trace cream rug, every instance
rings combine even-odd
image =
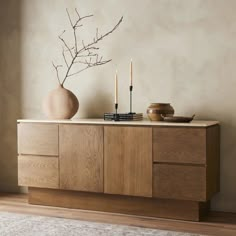
[[[67,219],[58,218],[54,217],[49,217],[30,215],[0,212],[0,236],[200,236],[199,234],[195,234],[176,232],[160,230],[137,227],[121,225],[98,223]]]

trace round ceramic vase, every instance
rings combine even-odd
[[[151,103],[149,107],[147,109],[147,114],[150,120],[153,121],[163,121],[163,117],[168,116],[173,116],[174,112],[174,110],[170,103]]]
[[[66,89],[61,85],[58,86],[58,87],[50,92],[43,102],[43,110],[46,116],[50,119],[71,119],[77,112],[79,107],[79,103],[77,98],[70,90]]]

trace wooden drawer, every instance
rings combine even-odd
[[[201,201],[206,201],[206,167],[198,166],[177,165],[169,164],[154,164],[153,171],[153,197],[172,199],[186,200]]]
[[[22,186],[40,187],[51,188],[58,188],[59,186],[58,161],[58,157],[54,157],[30,156],[24,156],[20,155],[22,156],[18,156],[18,184]]]
[[[47,124],[19,123],[18,126],[18,153],[20,154],[39,155],[54,156],[58,156],[58,125],[56,124]]]
[[[202,128],[195,128],[173,127],[160,127],[156,128],[153,128],[153,158],[154,162],[162,162],[179,163],[206,164],[206,129]]]

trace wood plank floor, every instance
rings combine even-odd
[[[236,236],[236,214],[234,213],[211,212],[210,215],[201,222],[195,222],[175,220],[156,218],[135,216],[91,211],[68,209],[66,208],[50,207],[34,205],[29,205],[27,202],[27,195],[19,194],[10,194],[0,193],[0,211],[28,214],[56,217],[72,219],[81,220],[93,221],[98,222],[136,226],[168,230],[196,233],[209,235],[224,236]]]

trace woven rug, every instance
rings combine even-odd
[[[177,232],[160,230],[129,226],[121,225],[99,223],[84,221],[65,219],[53,217],[49,217],[30,215],[0,212],[0,236],[199,236],[199,234],[194,234]]]

